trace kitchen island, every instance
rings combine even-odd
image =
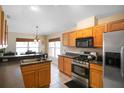
[[[51,79],[51,73],[50,75],[51,70],[50,72],[51,68],[51,60],[49,59],[41,60],[37,59],[39,60],[32,59],[34,60],[28,59],[30,60],[26,60],[22,61],[20,66],[21,66],[22,75],[23,75],[24,84],[26,88],[36,88],[45,87],[49,87]]]
[[[34,65],[34,66],[32,67],[37,66],[36,68],[40,68],[39,70],[37,69],[37,70],[42,73],[37,74],[41,77],[43,72],[44,73],[47,73],[45,72],[49,70],[50,71],[50,65],[51,61],[50,59],[46,60],[48,59],[44,60],[38,61],[31,63],[24,62],[26,63],[20,63],[20,60],[19,62],[15,61],[16,62],[12,61],[14,62],[4,62],[0,63],[0,88],[22,88],[26,87],[25,84],[25,83],[24,79],[28,79],[30,79],[29,77],[27,78],[28,77],[24,78],[23,72],[22,74],[22,72],[26,70],[24,69],[23,71],[22,68],[26,68],[28,65],[28,67]],[[35,85],[39,86],[37,85],[39,84],[40,85],[45,82],[41,82],[45,80],[42,80],[48,78],[46,77],[48,76],[44,76],[47,78],[40,78],[39,81],[40,79],[40,83],[37,83],[37,81],[38,77],[33,78],[36,79],[33,81],[36,81]],[[36,72],[34,71],[33,71],[34,69],[35,68],[30,68],[30,70],[32,70],[31,72]],[[50,75],[49,77],[48,75],[49,82],[46,83],[50,83]],[[32,82],[31,80],[29,83],[30,86],[30,82]],[[26,72],[26,74],[28,70],[29,71],[28,69]],[[48,68],[47,69],[47,70],[44,69]],[[49,76],[50,74],[50,73],[49,71]],[[49,85],[50,84],[46,85],[49,86]],[[32,78],[34,77],[30,77]],[[40,87],[42,87],[41,85]],[[40,70],[41,69],[43,70]]]

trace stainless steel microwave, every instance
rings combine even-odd
[[[93,48],[93,37],[88,37],[86,38],[77,38],[76,41],[76,47],[79,48]]]

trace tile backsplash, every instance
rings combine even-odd
[[[66,54],[64,53],[68,51],[77,52],[81,52],[85,51],[92,52],[97,52],[98,55],[102,55],[102,48],[81,48],[71,47],[63,46],[61,49],[61,53],[64,54]]]

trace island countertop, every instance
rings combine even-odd
[[[20,66],[24,66],[29,65],[42,63],[51,62],[53,61],[51,59],[47,59],[43,60],[44,59],[32,61],[31,59],[31,62],[29,58],[29,61],[25,61],[24,63],[23,60],[20,64]]]

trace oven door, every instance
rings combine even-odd
[[[89,87],[89,69],[87,68],[88,67],[80,66],[80,64],[76,63],[72,63],[72,79],[82,86],[85,87]]]
[[[72,64],[72,73],[80,77],[84,78],[89,79],[89,69],[85,67],[75,64]]]

